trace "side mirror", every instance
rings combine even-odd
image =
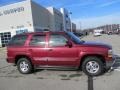
[[[71,41],[67,41],[66,44],[67,47],[68,45],[71,49],[72,45],[72,42]]]

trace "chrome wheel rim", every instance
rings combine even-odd
[[[90,73],[94,74],[98,72],[100,67],[99,68],[99,64],[95,61],[89,61],[86,65],[86,70]]]
[[[24,61],[20,63],[20,68],[22,72],[27,72],[29,70],[29,66],[27,62]]]

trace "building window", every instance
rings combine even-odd
[[[0,33],[1,40],[2,46],[3,47],[5,47],[7,45],[11,38],[11,33],[9,32],[3,32],[5,33]]]
[[[20,29],[22,30],[18,30],[17,29],[16,34],[27,33],[28,31],[28,29]]]

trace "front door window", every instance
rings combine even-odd
[[[63,35],[59,35],[55,34],[54,36],[54,34],[50,36],[49,46],[51,47],[64,46],[65,46],[67,41],[68,41]]]

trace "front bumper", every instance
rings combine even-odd
[[[111,61],[106,61],[106,68],[109,68],[113,66],[115,62],[115,61],[114,57]]]

